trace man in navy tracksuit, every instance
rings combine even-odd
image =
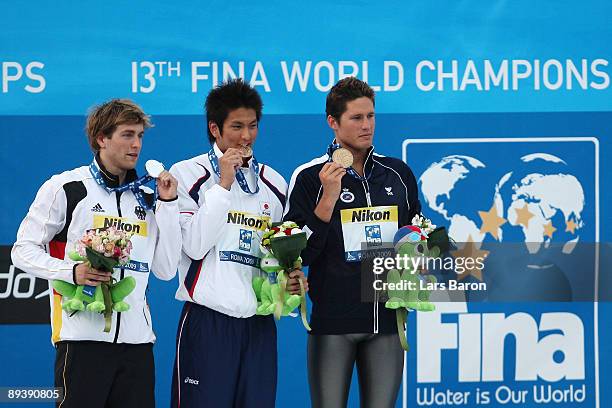
[[[296,221],[309,235],[308,246],[302,253],[304,264],[309,266],[309,293],[313,304],[310,335],[308,341],[308,365],[310,389],[313,407],[346,407],[353,367],[356,362],[359,377],[362,407],[394,407],[401,380],[403,364],[403,352],[398,338],[394,311],[380,307],[378,302],[371,302],[381,294],[371,293],[369,303],[362,295],[361,257],[363,243],[375,244],[392,241],[398,227],[410,224],[414,215],[421,211],[415,177],[409,167],[399,159],[385,157],[375,153],[372,144],[375,123],[374,114],[374,92],[367,84],[355,78],[347,78],[338,82],[330,91],[326,104],[327,122],[336,137],[325,154],[297,168],[292,176],[289,188],[289,198],[284,219]],[[346,168],[331,159],[337,149],[346,149],[353,158],[352,166]]]

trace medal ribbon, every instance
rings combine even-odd
[[[239,185],[244,192],[248,194],[257,194],[259,191],[259,186],[258,182],[259,178],[259,171],[260,171],[258,163],[253,155],[251,166],[253,170],[255,175],[256,183],[255,191],[251,191],[247,181],[243,173],[238,169],[236,171],[236,180],[238,181]],[[220,178],[221,176],[218,160],[216,153],[212,147],[208,153],[208,157],[210,161],[212,168],[216,175]]]
[[[108,187],[104,181],[102,173],[95,160],[93,160],[89,167],[90,172],[98,184],[110,193],[115,192],[123,192],[129,190],[134,194],[140,206],[147,210],[153,209],[158,197],[157,188],[154,188],[154,199],[152,205],[147,204],[143,192],[139,187],[146,184],[152,180],[156,180],[155,178],[149,175],[142,176],[138,179],[131,182],[115,188]]]
[[[348,174],[360,181],[367,181],[369,178],[371,174],[366,174],[365,169],[365,163],[364,165],[364,177],[360,176],[353,168],[352,166],[346,169]],[[328,148],[328,152],[327,153],[329,157],[327,162],[333,162],[332,158],[333,152],[341,148],[341,146],[335,142],[331,144],[330,144]]]

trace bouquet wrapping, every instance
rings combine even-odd
[[[291,271],[301,268],[301,261],[300,254],[307,244],[307,234],[301,230],[296,223],[289,221],[281,223],[274,223],[265,230],[261,242],[261,248],[265,256],[262,261],[262,270],[267,273],[267,280],[260,277],[254,279],[254,287],[259,300],[258,313],[263,314],[272,310],[278,320],[282,315],[286,315],[292,310],[299,305],[301,313],[302,321],[307,330],[311,330],[306,318],[306,310],[305,291],[302,280],[299,280],[301,291],[300,295],[290,295],[286,289],[288,275]],[[270,299],[273,306],[269,305]]]
[[[113,311],[122,312],[129,310],[129,305],[123,299],[132,292],[135,286],[135,279],[129,276],[117,281],[112,277],[110,282],[102,282],[99,286],[77,285],[62,281],[53,281],[53,288],[64,297],[63,308],[70,313],[85,310],[104,314],[105,322],[104,332],[109,332],[111,324]],[[77,243],[74,251],[69,254],[71,260],[84,262],[98,270],[112,272],[114,268],[129,263],[132,246],[131,240],[132,234],[119,230],[114,227],[88,230]]]

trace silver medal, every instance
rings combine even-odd
[[[165,170],[163,164],[160,162],[156,160],[148,160],[145,164],[145,168],[149,176],[153,177],[154,178],[158,178],[161,173]]]

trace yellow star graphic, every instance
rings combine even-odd
[[[528,204],[526,203],[523,208],[517,209],[515,211],[517,216],[516,223],[522,225],[527,228],[528,226],[529,220],[534,217],[534,214],[530,212],[528,208]]]
[[[461,249],[450,251],[454,259],[463,258],[464,265],[466,271],[457,275],[457,280],[462,280],[471,275],[483,282],[482,269],[478,268],[479,262],[476,262],[477,258],[481,258],[485,259],[488,255],[489,251],[478,249],[475,244],[470,234],[469,235],[464,246]],[[470,260],[467,266],[465,264],[466,260]],[[471,265],[471,268],[466,267]]]
[[[547,236],[552,239],[552,237],[553,233],[557,230],[552,224],[552,221],[549,221],[544,227],[544,235]]]
[[[565,232],[570,232],[575,235],[575,231],[578,226],[574,221],[570,219],[571,220],[566,221],[566,227]]]
[[[479,214],[482,221],[482,224],[480,230],[481,233],[490,233],[495,239],[499,241],[498,229],[502,225],[506,223],[506,220],[498,215],[495,204],[494,203],[489,211],[478,211]]]

